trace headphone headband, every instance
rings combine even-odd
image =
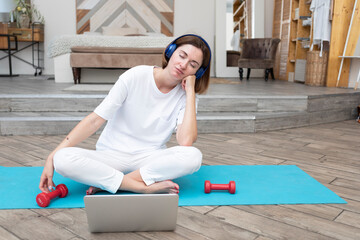
[[[207,42],[200,36],[199,35],[191,34],[187,34],[180,36],[171,42],[165,50],[165,57],[169,60],[173,53],[174,53],[178,46],[177,45],[175,42],[179,39],[186,36],[194,36],[200,39],[206,45],[208,49],[210,54],[209,61],[205,68],[204,67],[200,67],[196,73],[195,75],[197,80],[198,79],[201,78],[206,71],[210,65],[211,61],[211,49]]]

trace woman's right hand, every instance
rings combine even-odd
[[[41,176],[40,181],[39,187],[42,192],[50,192],[55,186],[54,182],[53,181],[54,170],[53,161],[53,154],[50,154],[47,159]]]
[[[47,158],[40,180],[39,188],[43,192],[48,192],[52,191],[55,186],[53,179],[54,171],[53,158],[56,152],[61,149],[67,147],[72,147],[81,142],[90,136],[94,133],[104,124],[106,120],[101,117],[93,112],[86,117],[78,124],[76,126]]]

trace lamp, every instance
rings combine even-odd
[[[14,19],[10,19],[10,13],[14,10],[15,6],[15,1],[13,0],[1,0],[0,3],[0,22],[8,22]]]

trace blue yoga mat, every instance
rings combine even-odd
[[[278,165],[234,166],[226,166],[219,165],[215,166],[202,166],[200,170],[193,174],[173,180],[180,185],[179,202],[179,206],[225,205],[244,205],[267,204],[322,204],[347,203],[345,201],[299,168],[294,165]],[[38,187],[40,177],[43,167],[0,167],[0,209],[10,209],[41,208],[35,203],[36,195],[41,192]],[[64,183],[69,188],[69,194],[64,198],[57,198],[52,200],[48,208],[80,208],[84,207],[84,203],[83,198],[89,186],[84,185],[63,177],[55,172],[54,181],[57,184]],[[209,179],[212,183],[225,184],[231,181],[236,181],[236,194],[231,194],[226,191],[213,191],[208,194],[204,194],[204,181]]]

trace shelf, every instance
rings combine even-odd
[[[44,42],[44,29],[42,28],[33,28],[35,29],[29,28],[8,28],[8,34],[17,36],[18,41],[21,42],[30,42],[35,41],[40,42]]]
[[[241,15],[243,15],[245,3],[245,1],[241,3],[240,6],[236,7],[237,6],[233,6],[233,17],[234,21],[238,21],[240,19]]]
[[[234,32],[238,30],[240,31],[240,36],[244,36],[247,37],[247,9],[246,0],[241,1],[239,0],[234,0],[233,3],[233,19],[234,23],[233,30]]]
[[[302,71],[300,65],[297,63],[306,61],[307,51],[309,50],[308,46],[310,45],[309,36],[310,36],[311,26],[302,26],[304,20],[311,18],[311,13],[309,9],[310,6],[305,3],[309,0],[279,0],[274,2],[274,6],[273,37],[281,38],[280,47],[280,59],[274,68],[275,77],[279,79],[289,81],[292,79],[296,80],[296,76]]]

